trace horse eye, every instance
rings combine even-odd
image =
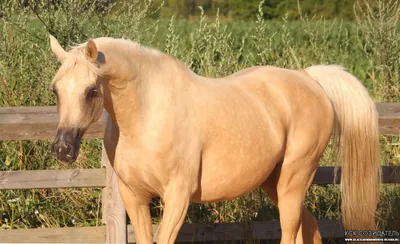
[[[90,89],[87,95],[88,98],[92,98],[97,97],[98,92],[97,88],[94,88]]]

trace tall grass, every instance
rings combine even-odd
[[[61,1],[53,6],[44,1],[31,1],[28,7],[22,8],[16,1],[6,0],[1,9],[0,32],[0,106],[32,106],[55,105],[55,100],[49,91],[49,83],[59,65],[49,51],[48,34],[54,34],[65,46],[82,42],[91,37],[108,36],[129,38],[164,51],[182,60],[197,73],[204,76],[221,77],[253,65],[272,65],[289,68],[299,68],[322,63],[336,63],[344,66],[361,79],[377,101],[399,102],[399,65],[400,55],[398,43],[399,36],[398,23],[400,11],[399,1],[368,1],[355,6],[356,22],[336,20],[315,19],[310,16],[302,16],[300,21],[289,21],[285,18],[281,20],[265,21],[260,7],[256,22],[239,21],[223,22],[218,18],[210,20],[203,13],[197,21],[189,22],[173,18],[169,20],[154,20],[147,18],[157,6],[152,6],[152,1],[126,0],[123,7],[114,10],[113,5],[101,6],[100,1],[76,0]],[[101,224],[100,189],[45,189],[41,190],[0,191],[0,229],[75,226],[91,226]],[[49,152],[49,141],[36,141],[14,141],[0,142],[0,170],[79,168],[89,168],[100,167],[101,140],[84,140],[78,162],[71,166],[61,165],[53,159]],[[258,189],[234,201],[191,205],[186,220],[190,222],[230,222],[278,219],[278,212],[262,191]],[[306,199],[306,206],[319,219],[340,219],[338,187],[332,186],[312,186]],[[397,211],[400,207],[400,191],[396,185],[383,186],[379,211],[382,227],[390,229],[400,225]],[[399,165],[400,154],[398,137],[382,137],[382,164]],[[152,204],[152,216],[155,223],[159,222],[162,209],[160,201],[155,199]],[[333,165],[328,154],[322,160],[321,165]]]
[[[400,2],[396,0],[382,1],[373,2],[369,0],[354,5],[357,25],[359,33],[362,38],[358,39],[359,46],[363,51],[369,63],[367,77],[373,85],[372,87],[377,101],[392,102],[399,102],[400,74],[400,46],[398,43],[400,36],[399,28],[400,10]],[[400,226],[400,218],[394,216],[399,216],[400,202],[400,190],[398,186],[394,185],[385,185],[380,205],[381,215],[379,221],[381,225],[393,228]],[[386,136],[381,138],[381,143],[383,163],[390,164],[399,165],[400,151],[400,140],[399,136]]]

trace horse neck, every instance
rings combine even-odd
[[[146,121],[150,120],[153,115],[161,116],[167,112],[163,109],[169,106],[172,100],[173,93],[181,86],[180,70],[174,60],[170,57],[166,55],[151,59],[148,57],[138,57],[130,56],[132,59],[120,59],[126,55],[116,56],[115,60],[111,55],[108,60],[114,67],[107,68],[113,71],[111,76],[107,78],[104,84],[104,107],[118,126],[121,133],[127,136],[131,136],[136,131],[141,131],[145,125]]]

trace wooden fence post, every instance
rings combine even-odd
[[[102,205],[103,209],[102,216],[102,220],[106,225],[106,243],[127,243],[127,235],[126,214],[122,199],[118,187],[117,180],[117,176],[109,161],[103,145],[102,148],[102,167],[106,167],[106,187],[102,191]]]

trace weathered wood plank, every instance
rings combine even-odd
[[[54,113],[58,112],[55,110],[57,110],[56,106],[39,106],[33,107],[23,106],[21,107],[0,107],[0,114],[41,114]]]
[[[230,241],[235,240],[239,241],[258,240],[276,240],[281,238],[281,232],[280,225],[278,220],[274,220],[270,221],[262,221],[242,223],[212,223],[198,224],[200,223],[193,224],[185,223],[182,227],[178,235],[176,242],[191,242],[220,241]],[[318,223],[322,238],[342,238],[344,234],[343,228],[339,220],[319,220]],[[136,243],[135,236],[132,226],[128,224],[128,243]],[[159,225],[153,225],[153,233],[155,233],[153,240],[155,243],[158,238],[158,233]]]
[[[376,104],[379,115],[379,120],[380,130],[381,134],[400,134],[400,103],[378,103]]]
[[[0,171],[0,190],[32,189],[47,188],[66,188],[77,187],[81,188],[98,187],[102,187],[106,186],[106,169],[101,168],[99,169],[79,169],[57,170],[41,170],[19,171]]]
[[[340,168],[338,169],[338,173],[337,182],[334,182],[334,167],[330,167],[329,166],[325,167],[318,167],[317,171],[313,180],[313,184],[321,185],[328,184],[334,184],[332,183],[339,184],[340,182]],[[400,166],[382,166],[382,173],[383,175],[382,179],[382,183],[400,183]]]
[[[105,243],[106,227],[104,226],[100,226],[98,227],[78,227],[56,228],[49,228],[27,229],[5,230],[0,230],[0,242],[9,243]]]
[[[23,140],[46,139],[53,139],[55,135],[58,121],[58,116],[56,111],[56,107],[5,107],[0,109],[0,140]],[[380,130],[381,134],[400,134],[400,103],[378,103],[377,106],[379,117]],[[100,120],[92,125],[90,127],[86,133],[84,138],[102,138],[104,132],[106,116],[105,111]]]
[[[66,188],[75,187],[79,188],[102,187],[106,186],[106,168],[101,168],[99,169],[81,169],[59,170],[43,170],[21,171],[0,171],[0,190],[34,189],[47,188]],[[334,167],[318,167],[317,172],[312,183],[318,185],[333,184]],[[382,166],[383,176],[383,183],[400,183],[400,166]],[[108,194],[115,194],[111,191],[109,191]],[[338,179],[340,184],[340,173]],[[105,198],[107,196],[104,192]]]
[[[399,118],[400,116],[400,103],[376,103],[377,110],[380,118]]]
[[[107,225],[106,232],[106,243],[127,243],[126,213],[125,209],[118,187],[118,177],[115,172],[110,163],[103,145],[102,156],[102,166],[106,168],[106,186],[102,192],[102,207],[103,211],[102,215],[103,219],[101,220]]]
[[[17,107],[13,108],[8,107],[6,108],[0,108],[0,140],[21,140],[50,139],[50,140],[54,139],[58,123],[58,115],[55,107]],[[102,138],[104,131],[104,124],[107,114],[104,112],[100,120],[90,126],[84,137],[87,138]]]
[[[199,224],[192,224],[186,223],[182,226],[176,242],[193,242],[216,241],[245,240],[267,240],[280,239],[281,234],[280,225],[278,220],[264,221],[241,223],[221,223]],[[12,230],[0,230],[0,238],[1,242],[12,243],[104,243],[106,240],[106,226],[101,226],[97,227],[79,227],[57,228],[22,229]],[[319,220],[318,223],[322,238],[340,238],[344,235],[342,226],[338,220]],[[132,226],[128,224],[128,243],[135,243],[135,237]],[[156,233],[153,240],[156,242],[158,238],[158,233],[159,225],[153,225],[153,233]]]

